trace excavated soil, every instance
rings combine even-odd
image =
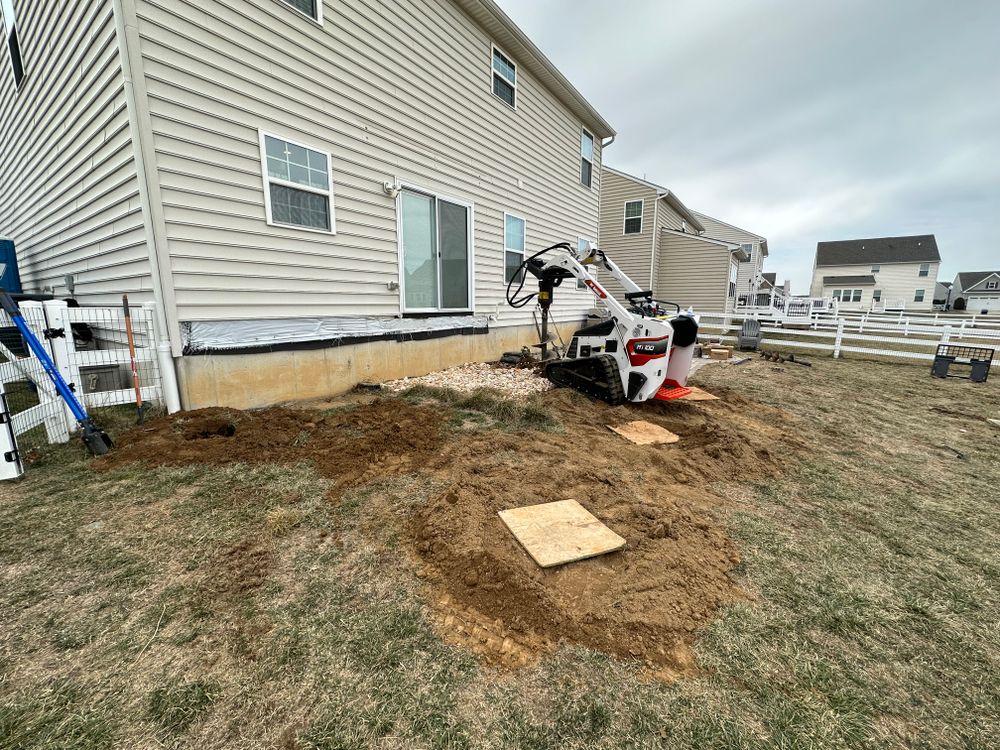
[[[337,487],[361,483],[376,476],[413,471],[439,450],[445,439],[444,420],[439,410],[427,407],[416,407],[397,399],[374,401],[356,408],[319,412],[277,407],[251,411],[213,408],[185,412],[153,421],[145,427],[131,430],[120,437],[115,451],[100,462],[100,468],[109,468],[133,461],[141,461],[151,466],[205,464],[313,462],[324,476],[333,479]]]
[[[562,433],[482,434],[462,441],[426,468],[451,486],[413,519],[410,528],[440,632],[450,641],[472,648],[489,662],[510,667],[524,665],[562,641],[581,644],[628,659],[642,660],[652,671],[668,678],[693,671],[691,647],[698,630],[709,622],[722,605],[749,599],[733,575],[741,556],[713,511],[723,502],[708,487],[713,481],[768,476],[780,470],[782,452],[798,448],[782,438],[786,415],[751,403],[730,392],[716,402],[651,404],[640,407],[610,407],[564,390],[547,393],[543,401],[558,412],[566,425]],[[542,569],[533,562],[496,514],[502,509],[564,499],[575,499],[628,542],[623,551],[551,569]],[[641,417],[682,436],[675,445],[636,446],[607,430],[607,425],[632,421],[641,410]]]
[[[749,599],[733,573],[741,558],[718,516],[726,501],[712,493],[712,482],[740,478],[762,478],[780,471],[785,455],[802,448],[789,437],[789,415],[716,388],[720,401],[611,407],[562,388],[536,396],[536,402],[563,425],[558,431],[469,431],[447,426],[448,407],[432,402],[416,406],[397,398],[378,398],[330,412],[277,408],[248,412],[212,408],[164,418],[123,435],[118,449],[101,464],[111,466],[134,460],[163,465],[313,461],[340,488],[392,473],[416,473],[447,489],[416,509],[401,530],[439,633],[448,641],[471,649],[490,664],[511,669],[531,662],[564,641],[644,663],[653,673],[668,678],[694,671],[691,647],[698,633],[724,605]],[[551,569],[539,569],[496,515],[501,509],[574,498],[628,542],[623,551]],[[607,429],[639,418],[661,426],[682,438],[673,445],[634,445]],[[385,524],[400,523],[373,502],[366,514],[385,514]]]

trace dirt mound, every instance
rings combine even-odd
[[[609,431],[606,426],[637,418],[637,407],[610,407],[561,389],[548,394],[546,402],[569,422],[564,432],[478,437],[464,441],[430,463],[429,469],[452,486],[413,519],[410,529],[441,632],[450,640],[471,647],[493,663],[517,667],[563,639],[643,662],[668,677],[693,670],[690,648],[697,630],[710,620],[721,605],[748,598],[731,575],[741,556],[711,511],[720,501],[707,490],[706,483],[725,478],[760,476],[776,472],[779,462],[771,440],[781,436],[780,428],[748,416],[741,398],[730,395],[734,403],[644,405],[640,416],[682,436],[681,442],[671,446],[635,446]],[[552,569],[542,569],[533,562],[496,515],[499,510],[572,497],[628,541],[624,551]]]
[[[122,436],[117,450],[98,464],[104,468],[138,460],[154,465],[312,462],[341,489],[389,474],[416,473],[447,489],[403,519],[371,502],[364,508],[372,523],[404,525],[401,537],[424,584],[433,619],[444,639],[471,648],[492,664],[513,667],[530,662],[560,642],[577,643],[645,664],[666,677],[693,671],[691,647],[696,634],[724,604],[747,599],[732,575],[741,557],[714,512],[723,501],[711,492],[712,481],[769,475],[779,470],[783,452],[797,449],[785,414],[716,388],[723,401],[612,407],[560,388],[537,396],[534,405],[561,425],[561,429],[519,433],[448,426],[452,407],[429,396],[426,405],[414,405],[400,398],[381,398],[327,411],[280,408],[246,412],[211,408],[162,418]],[[563,499],[574,499],[628,541],[624,551],[548,570],[539,568],[500,521],[499,510]],[[607,429],[636,419],[650,420],[681,437],[674,445],[637,446]],[[258,549],[235,549],[220,564],[240,586],[258,586],[257,565],[268,561]]]
[[[277,407],[253,411],[213,408],[181,413],[158,419],[143,427],[131,430],[119,438],[117,450],[95,465],[108,469],[134,460],[153,465],[314,462],[322,473],[342,486],[383,474],[413,471],[438,450],[444,440],[443,420],[439,412],[430,408],[414,406],[397,399],[380,399],[364,405],[321,413]]]

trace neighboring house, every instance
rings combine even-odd
[[[952,285],[951,298],[952,308],[958,310],[963,309],[975,314],[1000,313],[1000,271],[980,271],[978,272],[962,272],[958,273]]]
[[[653,292],[655,298],[672,301],[684,308],[691,307],[704,312],[718,312],[732,309],[735,298],[739,262],[744,256],[738,244],[702,236],[705,227],[696,213],[688,209],[672,191],[667,188],[609,167],[604,167],[602,175],[600,246],[636,284]],[[606,281],[611,292],[620,295],[623,290],[615,283]]]
[[[115,304],[126,291],[134,302],[155,299],[176,360],[184,406],[251,405],[330,394],[364,380],[414,375],[460,362],[490,358],[535,340],[531,309],[511,310],[504,301],[508,278],[523,256],[555,242],[597,237],[603,141],[615,132],[492,0],[405,0],[375,4],[304,0],[78,0],[57,11],[48,3],[2,0],[8,47],[21,53],[0,58],[0,232],[15,240],[25,290],[65,295],[68,274],[81,304]],[[552,311],[556,322],[574,326],[594,303],[590,292],[565,285]]]
[[[930,310],[933,302],[936,279],[940,265],[940,256],[934,235],[873,238],[818,243],[810,292],[811,296],[837,299],[841,309],[866,310],[875,307],[921,310]]]
[[[951,296],[952,282],[947,282],[937,281],[935,284],[934,298],[933,303],[935,307],[948,308],[951,302]]]
[[[736,285],[737,295],[747,301],[749,296],[755,289],[759,289],[763,271],[764,260],[768,257],[767,238],[699,212],[695,212],[701,222],[705,227],[704,235],[716,239],[738,244],[746,258],[739,263]]]
[[[760,281],[756,295],[748,295],[742,296],[746,303],[758,306],[767,306],[779,300],[790,296],[790,280],[785,280],[782,284],[778,284],[776,280],[776,273],[772,272],[766,272],[761,274]]]

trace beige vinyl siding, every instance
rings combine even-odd
[[[658,298],[677,303],[683,308],[693,307],[696,312],[724,312],[727,307],[728,290],[732,253],[727,247],[699,239],[695,235],[684,236],[662,231],[659,245],[660,249],[656,295]]]
[[[603,170],[600,212],[600,232],[598,240],[599,247],[640,287],[645,287],[650,281],[653,247],[656,223],[655,217],[657,194],[654,189],[608,170]],[[624,214],[625,202],[643,200],[642,233],[624,235]],[[613,294],[620,295],[623,291],[620,285],[609,279],[606,284]]]
[[[882,302],[896,303],[901,300],[906,309],[923,310],[930,310],[932,306],[935,286],[940,264],[931,261],[928,276],[920,278],[919,271],[920,263],[881,263],[879,272],[872,274],[871,264],[862,264],[818,267],[814,269],[810,295],[817,296],[830,297],[834,289],[842,289],[846,286],[863,289],[863,296],[861,302],[840,306],[849,309],[867,309],[871,306],[873,290],[878,289],[882,291]],[[833,284],[824,285],[823,278],[829,276],[862,276],[871,275],[875,277],[875,286]],[[923,303],[913,302],[916,289],[923,289],[925,293]]]
[[[744,294],[750,291],[752,281],[756,275],[762,273],[764,262],[764,257],[761,247],[761,240],[759,236],[706,215],[698,213],[697,216],[705,227],[704,235],[711,238],[718,239],[740,245],[747,244],[753,244],[752,256],[748,262],[739,262],[738,266],[737,287],[737,294]]]
[[[274,0],[139,0],[136,8],[179,320],[199,320],[321,316],[398,315],[401,295],[387,286],[400,278],[395,200],[383,192],[381,183],[395,180],[474,204],[475,309],[478,314],[499,313],[498,324],[530,321],[530,308],[515,313],[504,302],[503,212],[508,211],[526,219],[528,254],[552,243],[596,236],[600,182],[600,140],[596,137],[593,189],[579,182],[581,121],[519,65],[516,112],[492,95],[490,36],[448,0],[403,0],[389,4],[365,0],[326,2],[322,28]],[[266,225],[257,129],[331,152],[337,232],[334,236]],[[592,304],[591,294],[563,286],[555,304],[558,320],[579,316]]]
[[[111,2],[97,0],[62,3],[49,0],[45,2],[17,2],[18,26],[26,74],[19,92],[14,89],[6,49],[0,55],[0,225],[0,234],[12,238],[16,245],[22,282],[26,291],[67,294],[64,276],[74,274],[77,297],[86,304],[117,303],[126,291],[135,303],[153,299],[148,256]]]
[[[660,271],[660,262],[664,250],[663,246],[664,240],[669,234],[662,231],[664,229],[670,229],[680,231],[685,225],[685,220],[665,199],[660,199],[657,204],[655,234],[656,245],[653,254],[652,287],[655,296],[659,297]]]

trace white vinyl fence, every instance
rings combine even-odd
[[[64,301],[26,302],[18,304],[25,322],[49,354],[64,379],[87,410],[116,405],[136,403],[123,311],[121,307],[69,307]],[[66,442],[77,427],[76,420],[57,392],[38,359],[32,355],[20,333],[6,314],[0,313],[0,382],[5,391],[16,436],[28,435],[21,447],[32,447],[38,444]],[[144,403],[174,407],[175,399],[164,396],[164,389],[177,391],[168,348],[158,331],[154,305],[130,307],[142,399]],[[169,368],[165,383],[160,369]]]
[[[1000,320],[981,317],[958,318],[950,316],[917,315],[847,314],[843,312],[837,315],[815,315],[806,320],[791,321],[774,317],[717,313],[701,313],[699,327],[704,334],[734,343],[745,318],[755,318],[761,322],[762,348],[784,351],[790,349],[804,349],[830,353],[836,358],[849,354],[916,361],[932,361],[940,344],[959,344],[986,348],[994,351],[992,367],[1000,366]]]

